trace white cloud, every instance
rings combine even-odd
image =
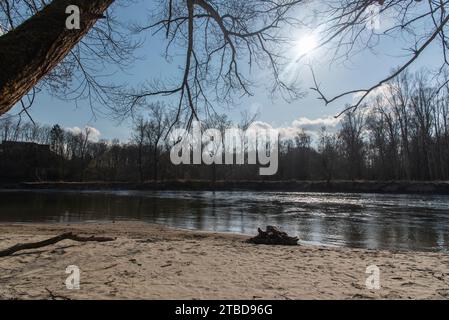
[[[387,97],[391,96],[391,92],[394,92],[397,88],[395,84],[387,83],[389,84],[384,84],[378,87],[371,91],[365,99],[364,102],[370,102],[380,98],[382,102],[383,100],[384,102]],[[357,103],[363,96],[366,93],[363,91],[355,93],[354,93],[352,97],[353,99],[353,104]]]
[[[71,132],[71,133],[76,135],[77,134],[84,133],[85,135],[88,131],[89,135],[89,141],[96,142],[98,142],[100,138],[101,134],[101,132],[97,129],[93,127],[89,126],[86,126],[82,129],[78,127],[66,128],[65,129],[66,131]]]
[[[71,127],[73,128],[68,127],[64,129],[66,130],[66,131],[71,133],[75,135],[79,134],[83,131],[78,127]]]
[[[271,129],[273,128],[278,130],[280,135],[280,139],[291,139],[295,137],[303,130],[314,140],[318,139],[318,134],[322,127],[325,126],[328,132],[333,133],[337,132],[340,127],[340,118],[336,119],[336,118],[332,116],[328,116],[322,118],[310,119],[306,117],[301,117],[293,121],[290,125],[275,127],[265,122],[257,121],[252,124],[251,128],[266,129]]]
[[[312,119],[305,117],[301,117],[297,119],[292,122],[291,126],[282,128],[280,130],[282,133],[283,131],[286,138],[292,138],[296,136],[300,132],[303,130],[314,140],[318,139],[318,134],[322,127],[326,127],[327,131],[330,133],[336,133],[340,128],[340,124],[341,120],[339,117],[338,119],[333,116],[329,116],[325,117]]]
[[[91,141],[96,142],[98,142],[100,138],[101,134],[101,132],[97,129],[93,127],[88,127],[90,130],[90,134],[89,136]]]
[[[253,129],[265,129],[265,130],[269,129],[273,129],[273,127],[269,124],[265,122],[259,121],[255,121],[251,124],[250,128]]]
[[[339,126],[340,122],[340,119],[332,116],[328,116],[328,117],[321,118],[311,119],[305,117],[301,117],[293,121],[292,126],[295,127],[304,129],[306,131],[318,131],[324,126],[328,128],[329,129],[335,129]]]

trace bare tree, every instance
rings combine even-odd
[[[98,73],[103,70],[101,62],[108,61],[121,65],[127,62],[134,47],[120,31],[109,9],[114,0],[0,0],[0,24],[4,35],[0,37],[0,115],[11,109],[16,102],[22,105],[21,113],[29,115],[28,110],[40,88],[37,84],[45,84],[54,91],[75,99],[86,97],[92,103],[93,96],[116,115],[129,115],[136,107],[147,105],[147,98],[176,96],[178,115],[187,110],[191,113],[188,124],[201,113],[210,116],[216,104],[230,104],[238,97],[251,95],[256,79],[250,75],[270,71],[270,91],[290,99],[299,98],[303,94],[295,82],[290,83],[282,78],[282,68],[286,62],[284,52],[289,39],[285,28],[301,26],[296,9],[306,1],[300,0],[166,0],[159,0],[155,12],[148,21],[133,27],[136,33],[163,33],[167,39],[166,58],[183,47],[185,61],[177,78],[171,81],[158,80],[134,89],[118,85],[100,83]],[[432,44],[438,44],[441,49],[441,66],[436,72],[439,89],[447,87],[448,82],[444,75],[449,67],[447,32],[449,1],[440,0],[327,0],[312,2],[317,4],[316,16],[319,22],[313,26],[323,31],[319,47],[326,47],[331,54],[331,62],[346,59],[362,50],[375,48],[383,39],[400,36],[410,40],[407,59],[391,73],[367,88],[352,89],[332,97],[325,96],[316,78],[313,89],[327,105],[349,95],[358,94],[358,99],[341,112],[356,110],[370,94],[406,71]],[[82,26],[80,30],[66,30],[65,25],[65,8],[70,4],[78,5],[82,12]],[[394,24],[382,33],[372,27],[372,7],[377,8],[381,16],[388,17]],[[128,4],[132,0],[122,0]],[[268,78],[264,74],[264,84]]]
[[[317,80],[312,72],[315,83],[312,89],[318,93],[320,99],[326,104],[335,102],[346,96],[357,94],[357,98],[353,104],[347,106],[337,117],[348,111],[353,111],[360,107],[369,95],[382,86],[386,84],[403,73],[418,60],[420,56],[434,44],[438,44],[441,49],[440,67],[436,71],[436,79],[440,90],[448,85],[448,80],[441,76],[448,70],[449,65],[448,54],[449,44],[447,37],[447,32],[449,17],[449,1],[419,0],[343,0],[341,1],[325,1],[317,14],[321,19],[317,27],[322,29],[322,37],[318,48],[327,48],[332,55],[331,61],[342,61],[362,51],[376,48],[385,38],[403,38],[408,39],[409,43],[408,53],[403,63],[395,67],[394,71],[367,88],[355,88],[332,97],[326,96],[320,87]],[[373,19],[382,19],[382,16],[393,23],[387,30],[379,31],[373,26]]]
[[[55,0],[47,5],[47,1],[18,0],[20,1],[2,0],[0,8],[0,19],[8,22],[8,32],[0,37],[0,67],[2,71],[0,75],[0,115],[8,111],[30,91],[34,88],[43,77],[48,76],[49,81],[54,78],[53,85],[65,78],[61,74],[70,72],[71,64],[60,65],[63,69],[55,69],[71,51],[86,35],[98,19],[103,17],[103,12],[112,4],[113,0],[94,0],[90,1],[76,0]],[[77,5],[81,12],[81,22],[80,29],[68,30],[65,23],[67,18],[66,9],[70,5]],[[79,62],[80,55],[74,54],[72,63]],[[67,78],[59,83],[64,86],[67,82]]]
[[[147,97],[179,94],[178,115],[184,107],[190,109],[192,119],[198,116],[201,107],[207,115],[213,108],[212,101],[230,102],[233,96],[250,95],[253,82],[247,75],[257,66],[257,70],[271,70],[273,92],[284,91],[290,99],[298,96],[298,91],[294,84],[285,83],[280,77],[280,68],[282,64],[281,44],[287,40],[280,32],[282,26],[297,24],[291,13],[303,0],[277,0],[273,1],[259,0],[240,1],[210,0],[179,0],[159,1],[159,11],[152,18],[152,22],[135,28],[139,32],[165,32],[167,40],[167,55],[172,44],[185,47],[185,63],[179,82],[172,85],[158,81],[149,87],[131,90],[100,84],[94,74],[85,68],[86,59],[81,60],[79,52],[83,48],[91,53],[89,57],[103,59],[109,55],[109,59],[120,64],[128,51],[122,51],[127,46],[117,46],[123,38],[112,37],[114,31],[109,13],[103,14],[114,0],[63,0],[43,1],[37,4],[32,0],[2,0],[0,19],[2,25],[10,24],[9,32],[0,37],[0,64],[2,71],[0,78],[0,115],[9,110],[45,77],[65,93],[69,89],[70,82],[62,76],[73,73],[74,68],[78,70],[81,78],[74,84],[82,89],[75,99],[83,95],[90,99],[95,96],[116,114],[126,115],[138,105],[144,105]],[[65,9],[70,4],[79,6],[82,13],[82,26],[80,30],[66,30],[65,25]],[[87,40],[95,35],[104,41],[97,41],[97,46],[89,45]],[[104,20],[106,31],[94,23],[99,19]],[[18,22],[14,11],[20,12]]]
[[[337,137],[327,132],[326,127],[322,127],[319,134],[318,151],[321,155],[321,165],[323,169],[326,179],[328,183],[334,178],[335,173],[335,169],[337,165],[338,152]]]
[[[139,116],[135,121],[134,125],[132,138],[133,142],[137,145],[138,151],[138,160],[137,158],[138,164],[140,182],[144,182],[144,148],[147,128],[148,124],[144,120],[142,116]]]
[[[151,149],[152,156],[153,174],[153,180],[156,181],[158,180],[158,169],[160,153],[162,148],[162,140],[170,134],[171,124],[173,122],[171,108],[166,106],[162,103],[154,103],[149,106],[149,121],[147,122],[147,126],[145,134]]]
[[[346,113],[342,122],[342,127],[339,134],[342,144],[342,152],[347,161],[348,170],[352,179],[361,178],[364,161],[364,152],[363,131],[365,123],[364,114],[360,112],[356,113]]]

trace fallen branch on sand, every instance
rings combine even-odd
[[[262,231],[259,227],[258,230],[259,234],[255,237],[246,240],[246,242],[255,244],[278,245],[297,245],[298,237],[291,237],[287,235],[287,233],[281,231],[277,228],[273,226],[267,226],[266,231]]]
[[[6,249],[0,251],[0,257],[3,257],[11,255],[17,252],[22,250],[33,249],[39,248],[51,245],[64,240],[71,240],[79,242],[103,242],[114,241],[116,238],[104,237],[97,237],[93,236],[85,237],[79,236],[69,232],[70,233],[65,233],[46,240],[41,241],[32,243],[24,243],[20,244],[20,243]]]

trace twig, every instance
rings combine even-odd
[[[51,245],[64,240],[71,240],[79,242],[87,242],[91,241],[100,242],[106,242],[115,240],[115,238],[105,237],[97,237],[93,236],[87,237],[82,237],[69,232],[70,233],[65,233],[49,239],[37,242],[31,243],[26,243],[20,244],[20,243],[6,249],[0,251],[0,257],[3,257],[11,255],[17,252],[22,250],[33,249],[39,248]]]

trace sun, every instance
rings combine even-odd
[[[297,55],[299,56],[310,55],[314,49],[318,47],[318,41],[316,36],[312,34],[308,34],[301,37],[296,41],[295,46],[295,50]]]

